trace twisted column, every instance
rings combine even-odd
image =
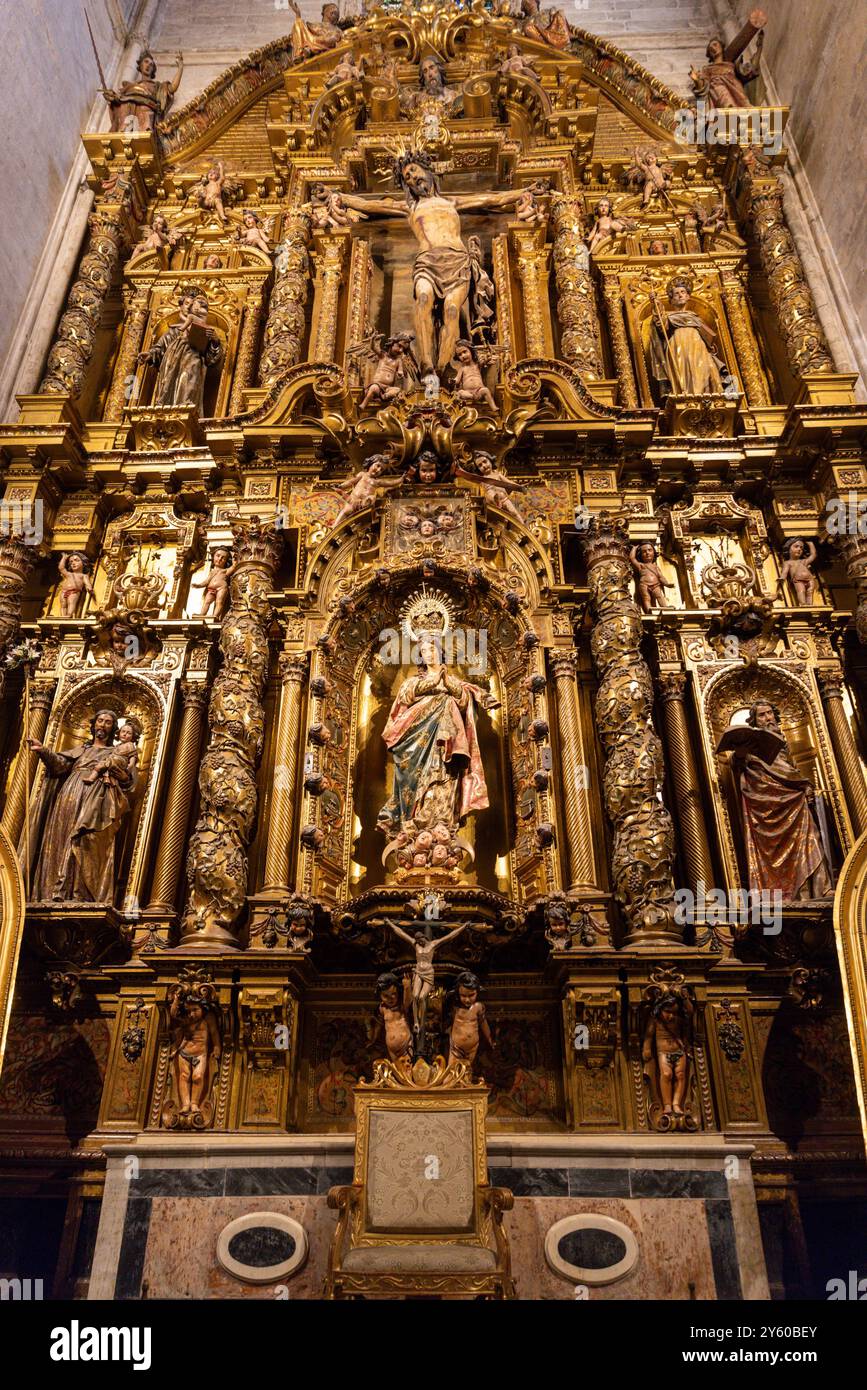
[[[743,283],[736,273],[723,275],[722,296],[726,309],[747,401],[751,407],[761,407],[771,404],[764,380],[759,355],[751,328]]]
[[[606,275],[603,279],[603,293],[616,369],[619,381],[622,404],[628,408],[638,408],[638,395],[627,335],[623,317],[621,292],[618,278],[614,275]]]
[[[554,200],[552,211],[554,231],[553,257],[557,299],[557,314],[561,326],[560,345],[562,358],[578,369],[587,380],[601,379],[604,375],[595,289],[590,270],[589,253],[583,238],[583,207],[580,199],[562,197]]]
[[[576,685],[577,652],[551,652],[550,665],[555,680],[562,773],[561,784],[564,798],[569,874],[569,890],[598,889],[594,862],[592,818],[590,812],[586,754],[583,741]]]
[[[56,689],[56,682],[52,680],[33,680],[30,689],[30,715],[29,728],[22,730],[22,738],[8,787],[1,825],[13,844],[17,844],[23,830],[26,810],[26,788],[29,783],[32,788],[38,764],[38,754],[28,748],[26,741],[28,736],[42,743],[46,732]]]
[[[121,348],[116,361],[111,389],[107,398],[103,418],[107,420],[120,420],[125,406],[131,403],[128,385],[134,376],[147,322],[147,311],[149,290],[143,286],[125,294],[125,324]]]
[[[234,368],[233,381],[228,414],[233,415],[240,413],[243,409],[245,390],[251,386],[254,380],[256,360],[256,351],[263,304],[263,297],[261,291],[253,290],[249,295],[245,304],[242,330]]]
[[[80,395],[93,352],[98,329],[107,296],[117,275],[124,235],[123,220],[120,208],[94,210],[88,221],[89,232],[87,246],[78,268],[77,276],[68,296],[65,310],[60,320],[53,345],[49,353],[46,371],[38,393]]]
[[[840,536],[837,541],[838,549],[846,569],[847,577],[857,593],[857,602],[854,616],[857,635],[860,642],[867,646],[867,537],[856,534]]]
[[[740,164],[745,211],[752,225],[771,300],[779,323],[790,366],[794,374],[834,372],[835,368],[796,246],[787,226],[783,205],[783,188],[774,170],[763,168],[755,159],[742,156]]]
[[[16,639],[20,631],[22,597],[26,583],[34,564],[34,545],[26,545],[21,534],[0,534],[0,659],[4,657],[7,649]],[[0,663],[0,699],[5,691],[6,672],[1,660]]]
[[[673,834],[671,819],[662,799],[663,771],[662,747],[651,723],[652,687],[650,672],[640,653],[641,616],[630,592],[629,540],[625,520],[603,513],[593,518],[584,543],[594,621],[591,650],[599,681],[595,710],[596,725],[605,754],[604,800],[614,833],[612,872],[615,894],[627,921],[626,945],[648,946],[678,942],[681,934],[674,921]]]
[[[658,687],[665,719],[668,763],[671,772],[675,799],[678,809],[679,840],[682,847],[688,885],[694,892],[701,883],[706,888],[713,886],[713,869],[703,821],[699,780],[688,729],[684,699],[687,687],[687,675],[682,672],[670,672],[659,676]]]
[[[284,535],[276,525],[265,525],[253,516],[247,521],[232,521],[233,545],[236,558],[230,581],[231,605],[221,624],[220,641],[223,663],[212,688],[209,710],[210,741],[199,770],[200,815],[190,842],[187,863],[189,894],[180,945],[219,948],[238,945],[238,920],[245,906],[248,875],[248,848],[256,817],[257,801],[256,770],[264,739],[264,695],[268,677],[269,652],[268,631],[274,616],[267,595],[272,591]]]
[[[292,826],[295,809],[303,689],[308,675],[308,660],[305,654],[284,653],[279,664],[282,684],[275,744],[275,763],[266,852],[264,892],[289,889],[288,883],[292,837]]]
[[[867,790],[853,733],[843,702],[843,676],[841,671],[820,671],[816,673],[845,797],[850,813],[856,838],[867,829]]]
[[[178,882],[186,845],[186,834],[199,760],[208,701],[208,689],[204,682],[184,680],[181,685],[183,713],[176,747],[173,754],[172,768],[148,909],[154,912],[175,912]]]
[[[275,276],[263,338],[263,350],[260,362],[259,378],[261,386],[270,387],[289,367],[299,362],[306,326],[305,306],[308,292],[310,260],[308,250],[311,224],[309,215],[296,209],[288,219],[284,239],[277,249],[274,258]]]

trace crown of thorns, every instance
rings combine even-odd
[[[432,157],[424,151],[407,150],[397,154],[392,163],[394,181],[399,187],[403,187],[405,170],[409,165],[416,164],[436,176],[436,169]]]

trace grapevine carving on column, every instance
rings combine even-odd
[[[840,554],[846,568],[847,577],[856,591],[857,601],[854,617],[857,635],[861,644],[867,645],[867,538],[857,535],[841,535],[837,542]]]
[[[231,522],[236,560],[231,577],[231,605],[221,625],[220,640],[223,664],[213,685],[208,716],[210,740],[198,774],[201,805],[198,822],[190,842],[187,866],[189,895],[180,945],[237,945],[237,923],[245,903],[248,873],[247,849],[254,825],[257,806],[256,768],[262,749],[264,729],[263,699],[268,675],[269,648],[268,633],[273,613],[267,596],[271,592],[283,542],[282,530],[255,517]]]
[[[583,239],[582,207],[578,199],[564,197],[555,199],[552,210],[554,233],[553,255],[557,297],[557,313],[561,328],[561,356],[591,380],[603,378],[603,371],[595,290],[589,266],[589,255]]]
[[[833,372],[835,368],[805,275],[800,257],[787,225],[783,205],[783,188],[776,174],[761,167],[755,160],[742,157],[741,164],[746,200],[746,211],[752,223],[771,298],[779,323],[791,369],[796,376],[809,372]]]
[[[0,660],[4,656],[7,649],[17,636],[20,628],[22,595],[35,558],[33,546],[26,545],[20,535],[0,535]],[[5,688],[5,671],[0,664],[0,698]]]
[[[674,923],[673,834],[671,818],[662,801],[663,771],[662,745],[651,724],[652,684],[650,673],[640,651],[641,615],[630,593],[629,537],[624,519],[602,513],[594,517],[584,543],[594,618],[591,651],[599,680],[595,709],[596,723],[605,754],[604,801],[614,832],[612,871],[616,898],[627,918],[626,945],[648,945],[678,941],[681,935]]]
[[[46,371],[39,389],[39,394],[80,394],[92,355],[105,300],[116,277],[124,238],[122,207],[103,208],[94,211],[90,216],[88,242],[67,300],[48,359]]]
[[[133,380],[147,322],[148,287],[141,286],[125,293],[125,329],[120,351],[115,365],[112,385],[104,410],[104,419],[109,420],[120,420],[125,405],[137,403],[128,396],[128,384]]]
[[[260,384],[267,387],[272,385],[286,369],[299,361],[306,324],[305,306],[309,284],[309,255],[308,248],[311,225],[309,215],[298,210],[288,218],[284,239],[275,253],[275,279],[271,294],[260,363]]]
[[[314,256],[316,271],[316,290],[318,298],[318,314],[315,318],[315,338],[309,355],[313,361],[329,362],[334,360],[338,321],[338,311],[340,287],[343,277],[348,245],[346,235],[321,235],[316,238]]]

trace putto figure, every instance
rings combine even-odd
[[[667,198],[667,191],[672,179],[672,172],[669,166],[660,163],[657,153],[652,149],[635,148],[632,165],[625,175],[626,181],[632,186],[640,186],[642,190],[642,207],[647,207],[652,198]]]
[[[153,130],[157,122],[165,117],[180,83],[183,70],[183,56],[180,52],[176,54],[177,70],[174,78],[169,82],[157,82],[156,77],[156,64],[150,52],[146,50],[140,54],[137,63],[138,77],[121,84],[119,92],[104,88],[103,94],[111,110],[111,131],[144,132]]]
[[[482,376],[477,353],[472,344],[465,341],[461,341],[456,344],[455,359],[454,395],[458,401],[475,404],[486,408],[492,413],[496,413],[496,403]]]
[[[816,545],[811,541],[805,541],[799,538],[786,540],[783,550],[784,561],[778,581],[778,594],[782,592],[786,579],[792,585],[798,607],[812,607],[816,582],[812,569],[817,557]]]
[[[442,196],[438,178],[427,153],[411,152],[400,155],[393,164],[395,181],[404,190],[404,202],[389,197],[372,199],[345,193],[342,199],[348,208],[406,218],[420,248],[414,263],[415,339],[422,374],[442,373],[452,359],[459,334],[461,312],[469,293],[471,277],[471,256],[461,237],[460,211],[513,208],[524,191]]]
[[[747,107],[752,104],[742,84],[755,80],[759,75],[759,67],[764,37],[763,30],[768,17],[761,9],[755,9],[750,14],[748,22],[727,46],[717,37],[712,38],[706,49],[707,64],[699,70],[691,67],[689,75],[696,96],[713,108]],[[758,39],[754,64],[748,63],[741,55],[758,34]]]
[[[352,478],[332,485],[341,493],[348,493],[347,499],[334,521],[335,528],[351,516],[370,506],[374,501],[379,487],[387,488],[399,485],[404,480],[400,478],[388,479],[386,474],[390,461],[386,455],[373,455],[363,465],[361,471]]]
[[[664,591],[675,586],[664,579],[658,565],[656,548],[650,541],[631,546],[630,559],[636,575],[636,596],[644,613],[650,613],[654,607],[665,608],[669,607]]]
[[[497,470],[492,456],[484,451],[476,451],[473,457],[474,473],[457,467],[455,472],[460,476],[478,483],[482,486],[486,501],[509,515],[523,525],[524,519],[509,497],[508,492],[522,490],[521,485]]]
[[[610,199],[604,198],[599,200],[594,210],[594,221],[587,241],[588,253],[592,255],[602,244],[616,235],[630,228],[633,224],[629,219],[613,216]]]
[[[231,551],[226,547],[217,547],[213,553],[210,572],[205,580],[191,583],[191,588],[200,588],[204,590],[200,612],[201,617],[206,617],[213,608],[213,619],[218,622],[222,620],[229,603],[230,593],[229,580],[234,568],[231,563]]]
[[[370,406],[388,404],[418,383],[418,368],[412,353],[412,337],[407,333],[386,338],[378,334],[353,352],[364,353],[377,364],[359,406],[360,410]]]
[[[410,1002],[411,988],[409,976],[402,983],[397,974],[386,972],[377,978],[376,989],[379,1001],[377,1015],[371,1038],[372,1047],[384,1041],[388,1057],[395,1065],[409,1065],[412,1060],[412,1035],[407,1016]]]
[[[328,188],[323,182],[316,182],[311,186],[309,208],[313,230],[323,231],[350,226],[362,219],[359,214],[348,209],[342,195],[338,191]]]
[[[179,321],[170,326],[151,348],[141,354],[138,360],[159,368],[153,395],[153,404],[160,406],[195,406],[199,413],[203,412],[205,379],[208,367],[218,365],[222,359],[223,350],[214,330],[208,326],[208,302],[204,295],[192,290],[181,293]]]
[[[663,1115],[669,1123],[685,1116],[693,1048],[692,1039],[693,1005],[687,986],[682,986],[678,993],[667,989],[651,1005],[642,1045],[642,1068]]]
[[[182,239],[182,232],[170,228],[166,218],[161,214],[156,214],[143,240],[136,245],[131,253],[126,268],[131,268],[138,259],[145,254],[152,251],[166,251],[169,255]]]
[[[60,605],[62,617],[70,619],[77,617],[83,598],[93,593],[93,584],[89,576],[90,564],[86,557],[77,551],[70,554],[63,552],[58,563],[58,570],[61,576]]]
[[[215,1014],[216,1006],[212,986],[182,984],[176,985],[171,993],[169,1014],[173,1043],[170,1057],[177,1100],[177,1110],[169,1106],[163,1120],[173,1127],[176,1123],[182,1126],[204,1127],[210,1122],[211,1114],[208,1098],[221,1061],[222,1042]]]
[[[497,69],[503,76],[513,74],[519,76],[527,77],[538,83],[540,79],[540,75],[531,62],[520,50],[517,44],[513,44],[509,47],[507,56],[501,61]]]
[[[245,209],[243,213],[243,223],[236,233],[236,238],[242,245],[258,249],[268,256],[272,256],[272,249],[259,214],[250,209]],[[273,217],[268,222],[269,229],[273,222]]]
[[[470,972],[461,972],[456,983],[456,1001],[454,1005],[450,1030],[448,1067],[464,1064],[471,1074],[482,1039],[489,1049],[493,1049],[493,1040],[487,1020],[485,1005],[479,1001],[480,986],[477,977]]]
[[[240,184],[226,176],[223,161],[218,161],[207,172],[202,174],[200,181],[193,189],[192,195],[201,210],[205,212],[213,212],[221,224],[225,225],[227,218],[223,199],[234,198],[240,190]]]

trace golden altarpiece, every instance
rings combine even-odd
[[[487,1086],[488,1166],[538,1223],[617,1206],[639,1249],[628,1297],[767,1297],[759,1212],[772,1290],[809,1293],[815,1215],[863,1199],[866,797],[859,733],[867,683],[867,540],[828,527],[829,503],[853,509],[867,492],[864,410],[831,358],[783,211],[777,156],[743,145],[685,145],[674,138],[680,99],[622,53],[576,29],[562,42],[478,3],[375,12],[318,51],[289,39],[254,53],[154,130],[85,134],[94,200],[88,236],[39,388],[0,431],[5,513],[41,517],[37,545],[8,525],[0,549],[5,718],[2,856],[4,1056],[0,1101],[3,1195],[60,1210],[57,1291],[82,1289],[104,1189],[91,1294],[158,1297],[192,1294],[158,1243],[180,1240],[211,1296],[257,1292],[214,1262],[219,1222],[262,1205],[320,1223],[320,1239],[289,1297],[319,1296],[327,1174],[351,1167],[354,1089],[382,1055],[376,981],[409,973],[410,951],[391,926],[444,943],[423,1027],[429,1055],[447,1050],[447,1000],[465,971],[480,981],[493,1043],[475,1062]],[[765,892],[767,783],[748,793],[746,764],[719,748],[765,722],[785,750],[803,873],[784,897]],[[571,1298],[575,1279],[524,1240],[512,1261],[517,1285]],[[197,1216],[217,1154],[227,1161],[220,1219]],[[703,1257],[680,1264],[693,1222]],[[642,183],[650,151],[667,173]]]

